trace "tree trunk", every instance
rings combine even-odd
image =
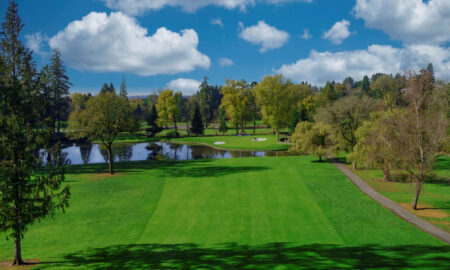
[[[178,134],[177,128],[177,124],[176,119],[174,116],[174,121],[175,133]]]
[[[279,133],[278,129],[275,130],[276,134],[276,142],[280,141],[279,140]]]
[[[108,154],[109,168],[109,172],[110,174],[114,174],[113,167],[113,160],[112,151],[111,147],[107,147]]]
[[[57,134],[61,133],[60,132],[60,121],[58,118],[57,123]]]
[[[236,124],[236,135],[239,135],[239,126],[240,125]]]
[[[189,123],[189,119],[186,123],[187,133],[188,136],[190,136]]]
[[[256,132],[256,120],[254,117],[253,122],[253,134],[257,133]]]
[[[322,162],[322,157],[323,156],[319,155],[319,162]]]
[[[13,265],[23,265],[24,263],[22,259],[21,248],[21,241],[20,237],[16,237],[15,239],[14,254],[14,258]]]
[[[384,180],[384,181],[389,182],[391,181],[390,172],[389,168],[383,168]]]
[[[357,166],[355,161],[353,161],[352,164],[353,170],[357,170]]]
[[[422,185],[422,180],[419,180],[416,184],[416,191],[414,200],[412,206],[414,210],[417,210],[418,199],[419,197]]]

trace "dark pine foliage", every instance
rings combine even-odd
[[[191,132],[197,135],[197,136],[202,135],[203,135],[205,127],[204,129],[204,127],[202,117],[200,112],[200,108],[198,104],[196,104],[195,108],[194,113],[191,124]]]
[[[23,25],[19,16],[17,4],[11,0],[6,15],[0,35],[0,164],[0,231],[4,232],[15,241],[14,264],[19,265],[23,263],[21,252],[21,242],[28,227],[47,216],[53,216],[57,209],[63,210],[67,207],[70,194],[69,186],[63,186],[64,172],[62,167],[64,163],[61,157],[59,143],[54,146],[53,159],[48,162],[44,171],[38,150],[48,145],[52,133],[51,126],[39,121],[43,114],[41,89],[31,52],[25,48],[19,38]]]
[[[162,128],[158,126],[157,121],[158,117],[158,113],[154,104],[151,108],[150,112],[149,112],[145,115],[145,119],[149,127],[148,129],[147,127],[147,132],[151,134],[151,137],[153,137],[158,133],[162,131]]]

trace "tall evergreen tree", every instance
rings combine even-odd
[[[110,93],[116,94],[115,88],[113,84],[111,82],[110,85],[108,89]]]
[[[104,83],[99,93],[99,95],[104,94],[109,92],[109,85],[108,87],[107,83]]]
[[[196,134],[197,136],[202,135],[204,131],[204,127],[202,117],[200,112],[200,108],[198,104],[196,104],[195,107],[194,113],[191,124],[191,132]]]
[[[150,112],[145,115],[145,119],[149,127],[146,131],[151,133],[151,137],[153,137],[158,133],[162,131],[162,128],[157,124],[158,114],[157,110],[156,109],[156,105],[152,105]]]
[[[52,51],[51,65],[50,68],[51,77],[52,103],[52,126],[55,131],[55,127],[58,134],[60,131],[60,124],[64,117],[64,108],[68,108],[68,99],[70,86],[72,85],[69,80],[69,78],[66,74],[66,70],[62,61],[60,52],[57,48]]]
[[[223,135],[228,131],[228,127],[226,121],[226,112],[224,108],[222,106],[219,110],[219,116],[218,114],[219,122],[219,133],[220,131]]]
[[[432,78],[432,82],[434,83],[435,81],[434,72],[434,68],[432,64],[433,63],[429,63],[427,66],[426,70],[431,74]]]
[[[366,74],[363,78],[362,82],[361,89],[363,93],[368,93],[370,89],[370,84],[369,79],[367,75]]]
[[[13,264],[18,265],[23,264],[21,242],[29,226],[47,216],[53,216],[56,209],[67,207],[70,194],[69,186],[61,187],[64,174],[61,167],[63,163],[59,157],[60,150],[57,143],[54,154],[57,162],[48,163],[46,173],[42,172],[41,168],[42,164],[38,154],[40,149],[49,142],[49,133],[38,131],[40,114],[39,109],[39,85],[36,75],[36,71],[31,52],[25,48],[20,39],[20,33],[23,27],[16,2],[11,0],[6,15],[0,34],[0,68],[2,76],[0,76],[0,204],[0,230],[6,233],[10,237],[14,239],[14,257]]]
[[[213,95],[213,87],[211,87],[208,83],[208,79],[206,76],[200,86],[200,89],[198,94],[199,96],[199,102],[200,112],[203,120],[206,127],[210,124],[214,117],[213,108],[213,99],[212,101]]]
[[[120,97],[128,99],[127,94],[128,96],[126,83],[125,81],[125,78],[123,77],[120,89],[119,95]]]
[[[53,106],[52,105],[52,101],[51,92],[52,94],[51,85],[51,78],[50,69],[48,65],[45,65],[41,70],[39,74],[39,87],[41,91],[42,113],[42,119],[51,119]]]

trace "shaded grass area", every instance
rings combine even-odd
[[[255,135],[251,136],[223,136],[201,137],[189,137],[173,139],[172,138],[171,142],[206,144],[213,147],[220,149],[252,150],[287,150],[290,146],[288,144],[280,143],[276,141],[276,137],[273,135]],[[256,139],[260,138],[267,139],[264,141],[254,141],[251,139]],[[216,142],[224,142],[224,144],[217,145],[213,144]]]
[[[331,164],[313,162],[315,157],[298,157],[250,158],[213,160],[175,161],[151,161],[116,163],[118,176],[108,177],[103,173],[106,164],[79,165],[67,167],[67,181],[72,187],[71,204],[65,215],[58,213],[54,220],[46,220],[31,227],[23,242],[24,257],[40,259],[39,269],[231,269],[275,269],[402,268],[445,269],[449,267],[450,253],[449,246],[399,218],[367,197]],[[0,260],[12,259],[13,241],[0,240]]]
[[[433,171],[433,175],[427,179],[423,185],[418,204],[418,210],[413,210],[411,205],[415,194],[415,188],[414,184],[407,181],[407,176],[399,172],[393,172],[392,181],[388,182],[383,181],[383,174],[381,170],[373,169],[366,169],[352,170],[367,182],[372,187],[383,195],[396,202],[413,213],[441,228],[450,232],[450,157],[446,156],[442,156],[437,159],[437,163]],[[348,164],[348,169],[353,169]]]
[[[214,248],[203,248],[195,244],[183,244],[163,245],[153,244],[131,245],[120,245],[97,249],[90,249],[80,253],[76,253],[65,256],[63,262],[45,262],[36,269],[44,269],[48,266],[58,266],[78,268],[107,269],[239,269],[278,269],[282,268],[297,269],[377,269],[381,268],[398,269],[416,268],[435,269],[444,269],[449,266],[448,261],[441,253],[450,250],[450,248],[434,247],[419,245],[410,245],[391,247],[369,245],[357,247],[343,247],[336,245],[317,244],[297,246],[287,243],[273,243],[257,246],[240,245],[235,243],[227,243]]]

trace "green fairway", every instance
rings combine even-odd
[[[189,137],[173,139],[171,140],[172,142],[189,143],[194,143],[206,144],[213,147],[223,149],[253,150],[286,150],[289,148],[289,144],[282,143],[276,142],[276,138],[275,135],[256,135],[252,136],[222,136],[200,137]],[[263,141],[253,141],[253,139],[259,139],[266,139]],[[213,144],[216,142],[224,142],[224,144]]]
[[[54,220],[46,220],[31,227],[23,241],[23,254],[26,259],[40,259],[43,263],[36,268],[65,269],[199,269],[312,269],[399,268],[448,269],[450,265],[450,249],[448,245],[404,221],[367,197],[330,163],[313,162],[315,157],[295,157],[251,158],[173,162],[163,161],[118,163],[116,176],[101,174],[106,164],[68,167],[67,181],[72,187],[71,205],[64,214],[57,214]],[[13,253],[13,240],[0,240],[0,260],[11,260]]]

